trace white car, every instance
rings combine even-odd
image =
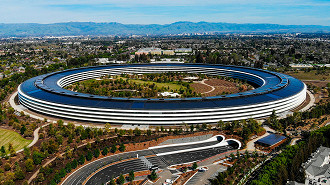
[[[198,171],[200,172],[204,172],[208,170],[208,168],[206,167],[201,167],[201,169],[200,167]]]

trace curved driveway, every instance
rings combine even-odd
[[[108,182],[111,178],[119,176],[121,174],[129,173],[132,170],[136,172],[139,171],[148,170],[147,166],[144,163],[141,159],[133,159],[138,155],[139,157],[144,156],[150,156],[145,158],[154,165],[156,165],[162,168],[172,165],[197,161],[199,161],[210,157],[233,149],[231,146],[221,146],[215,145],[215,147],[209,147],[220,142],[217,141],[213,141],[209,142],[205,142],[204,144],[189,144],[182,146],[172,146],[164,147],[160,148],[161,150],[150,149],[119,154],[106,157],[93,162],[84,166],[76,171],[67,178],[61,185],[69,185],[84,184],[89,185],[100,184]],[[154,155],[160,152],[175,151],[181,150],[190,149],[195,146],[196,150],[192,151],[177,153],[170,154],[159,156]],[[120,160],[124,160],[126,159],[132,159],[133,160],[125,161],[103,168],[105,169],[100,170],[99,169],[105,166]],[[206,146],[211,148],[202,149]],[[198,148],[202,148],[199,151]],[[90,178],[85,182],[87,178]],[[91,174],[96,173],[93,175]],[[96,172],[98,170],[100,171]]]

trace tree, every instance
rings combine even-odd
[[[27,172],[29,172],[33,171],[34,167],[34,163],[32,159],[27,159],[25,162],[25,167]]]
[[[81,165],[85,163],[85,159],[84,155],[80,155],[79,160],[78,158],[78,163]]]
[[[44,156],[43,155],[43,154],[38,151],[34,151],[32,155],[32,158],[34,162],[34,164],[39,165],[37,164],[41,164],[42,161]]]
[[[152,133],[150,129],[148,129],[147,132],[147,136],[149,136],[150,137]]]
[[[15,151],[12,143],[9,143],[9,145],[8,149],[10,153],[11,156],[14,156],[15,155]]]
[[[100,154],[100,150],[98,148],[94,150],[94,157],[97,158],[98,158]]]
[[[25,174],[21,168],[19,168],[21,167],[17,165],[14,174],[15,172],[15,177],[16,179],[21,180],[25,178]]]
[[[207,124],[205,123],[202,124],[202,129],[205,130],[207,129]]]
[[[4,164],[4,167],[5,171],[9,171],[11,168],[11,166],[8,162]]]
[[[133,170],[132,169],[129,173],[129,181],[131,182],[135,179],[135,175]]]
[[[114,153],[117,151],[117,148],[115,144],[113,144],[111,148],[111,152]]]
[[[141,135],[141,131],[137,126],[134,130],[134,134],[137,136],[140,136]]]
[[[158,177],[156,172],[154,169],[149,177],[151,181],[152,180],[158,179],[156,178]]]
[[[31,153],[30,148],[26,147],[24,147],[24,158],[26,159],[30,157]]]
[[[21,135],[23,135],[26,130],[26,125],[25,127],[24,123],[20,130]]]
[[[120,174],[119,178],[117,179],[117,183],[121,185],[125,183],[125,179],[123,175],[124,174]]]
[[[124,152],[126,147],[125,146],[122,142],[119,147],[119,151]]]
[[[281,130],[281,125],[278,119],[277,120],[278,116],[276,115],[276,111],[274,110],[273,109],[272,113],[269,118],[268,121],[271,127],[272,127],[277,130]]]
[[[107,155],[109,151],[108,148],[109,147],[105,147],[102,151],[102,155],[105,156]]]
[[[78,164],[78,162],[75,158],[71,163],[71,165],[72,169],[73,169],[77,168]]]
[[[86,160],[89,161],[93,158],[93,155],[91,151],[88,151],[86,156]]]
[[[110,185],[116,185],[116,183],[113,177],[110,181]]]
[[[66,173],[70,173],[72,169],[72,165],[71,162],[69,162],[65,165],[65,169]]]
[[[192,123],[190,126],[190,131],[193,132],[194,130],[194,125]]]
[[[192,166],[192,170],[196,170],[198,166],[196,162],[194,162]]]
[[[1,156],[4,156],[6,153],[5,147],[3,146],[2,145],[0,150]]]
[[[155,126],[155,131],[158,133],[160,129],[158,126],[156,128]]]
[[[196,126],[197,131],[198,130],[200,130],[200,127],[198,123]]]

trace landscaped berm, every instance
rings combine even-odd
[[[10,143],[12,144],[15,151],[19,150],[29,145],[32,141],[33,140],[28,140],[23,138],[21,135],[16,132],[10,130],[2,129],[0,127],[0,147],[4,146],[7,153],[8,153],[9,142]]]

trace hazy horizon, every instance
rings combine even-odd
[[[95,22],[99,23],[108,22],[116,22],[124,24],[169,24],[180,21],[199,22],[203,21],[217,23],[221,22],[226,23],[248,24],[246,23],[257,24],[303,25],[317,25],[330,26],[330,15],[329,17],[330,2],[326,0],[295,0],[291,1],[281,0],[270,0],[266,2],[261,0],[253,0],[249,1],[243,0],[205,0],[202,2],[195,0],[168,1],[166,2],[159,0],[143,0],[139,1],[127,0],[120,1],[110,0],[97,0],[93,1],[81,0],[60,0],[56,1],[44,0],[33,0],[29,1],[17,0],[3,0],[1,4],[2,13],[0,16],[0,23],[35,23],[44,24],[74,22]]]
[[[195,23],[200,23],[204,22],[209,23],[216,23],[235,24],[270,24],[288,26],[292,25],[297,26],[326,26],[326,27],[330,26],[330,25],[311,24],[281,24],[262,22],[264,23],[254,23],[248,22],[244,23],[230,22],[218,22],[200,21],[186,21],[182,20],[184,21],[177,21],[169,23],[163,23],[165,24],[158,23],[160,24],[154,23],[147,24],[131,23],[114,22],[112,21],[106,22],[88,21],[71,21],[61,22],[45,23],[29,22],[23,23],[25,22],[18,22],[6,23],[0,22],[0,24],[39,24],[43,25],[52,24],[56,24],[75,23],[115,23],[127,25],[167,25],[178,23],[182,22],[182,23],[186,22]]]

